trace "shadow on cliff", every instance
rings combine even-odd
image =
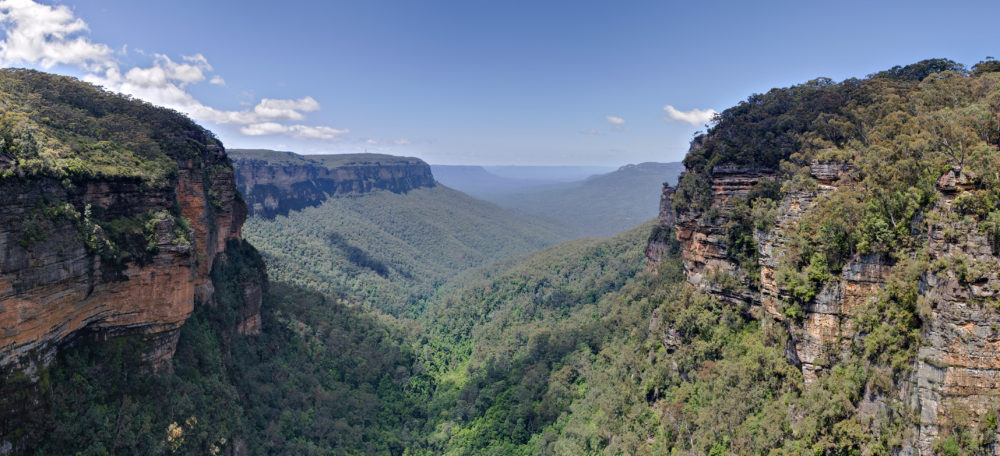
[[[29,454],[322,454],[342,452],[399,454],[412,443],[426,421],[425,407],[432,389],[430,378],[423,373],[404,333],[395,323],[357,308],[346,306],[317,293],[279,283],[264,286],[262,263],[255,249],[244,242],[231,241],[226,257],[212,272],[216,298],[212,304],[199,304],[181,330],[176,352],[168,368],[154,372],[144,356],[157,348],[137,335],[106,340],[96,337],[83,338],[61,350],[54,365],[41,371],[36,384],[23,377],[7,380],[4,405],[22,410],[17,416],[4,422],[2,441],[11,442],[0,453]],[[254,293],[263,293],[263,303],[256,321],[246,303],[254,301]]]

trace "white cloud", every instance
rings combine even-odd
[[[671,105],[665,105],[664,110],[668,113],[664,119],[668,121],[685,122],[697,127],[701,127],[711,122],[714,117],[717,113],[712,109],[700,110],[702,109],[693,109],[689,111],[682,111],[678,110]]]
[[[254,107],[254,112],[260,119],[279,120],[292,120],[297,121],[305,119],[304,112],[312,112],[320,109],[319,103],[311,97],[306,97],[296,100],[270,99],[266,98],[262,99],[258,105]]]
[[[156,54],[153,66],[146,68],[133,67],[125,73],[124,78],[128,83],[140,87],[163,87],[169,84],[175,84],[180,87],[202,81],[206,78],[205,71],[211,71],[211,67],[204,59],[191,63],[176,63],[166,55]]]
[[[398,138],[400,139],[396,139],[393,143],[396,145],[403,146],[412,144],[412,143],[409,139],[403,138]]]
[[[208,67],[210,69],[212,68],[208,63],[207,59],[200,53],[190,56],[182,56],[182,59],[196,65]]]
[[[608,115],[604,117],[608,122],[612,124],[615,131],[623,132],[628,130],[625,119],[615,116]]]
[[[280,124],[276,122],[263,122],[244,126],[240,128],[240,132],[246,135],[253,136],[286,135],[299,139],[339,140],[341,135],[348,133],[349,129],[335,129],[330,127],[322,126],[290,125]]]
[[[208,80],[210,84],[225,86],[225,80],[219,75],[208,76],[214,70],[206,57],[200,53],[182,57],[178,63],[165,54],[155,54],[152,64],[147,67],[131,67],[124,69],[113,57],[115,51],[105,44],[95,43],[80,35],[89,30],[85,22],[75,16],[68,7],[43,5],[30,0],[0,0],[0,27],[5,35],[0,42],[0,66],[38,66],[45,69],[58,65],[72,65],[88,73],[83,79],[111,90],[131,95],[151,103],[180,111],[199,121],[243,125],[239,130],[245,135],[286,135],[294,138],[336,141],[350,130],[298,124],[284,124],[279,122],[300,122],[306,120],[306,114],[320,109],[320,102],[309,96],[297,99],[277,99],[263,98],[251,109],[235,110],[222,110],[203,104],[187,91],[187,86]],[[125,57],[129,51],[124,44],[118,54]],[[136,49],[137,53],[145,55],[142,50]]]
[[[0,0],[0,26],[7,32],[4,40],[0,41],[0,65],[5,66],[28,65],[36,64],[45,69],[62,64],[78,66],[90,71],[95,71],[113,65],[112,55],[113,50],[106,45],[92,42],[88,39],[77,35],[88,30],[86,23],[73,15],[72,11],[64,5],[56,6],[43,5],[30,0]]]
[[[287,132],[288,126],[273,122],[268,122],[262,123],[253,124],[241,127],[240,131],[244,134],[251,136],[261,136],[282,134]]]
[[[211,71],[211,66],[201,54],[182,58],[188,63],[178,63],[164,55],[157,54],[151,67],[133,67],[123,74],[117,67],[110,68],[102,74],[93,74],[83,77],[86,81],[103,86],[111,90],[132,95],[150,102],[186,113],[197,120],[223,124],[240,124],[245,125],[268,122],[285,121],[302,121],[306,119],[305,113],[319,110],[321,105],[313,98],[308,96],[295,100],[263,98],[253,108],[235,111],[217,109],[203,104],[186,91],[186,86],[206,79],[205,72]]]
[[[604,136],[606,134],[605,133],[599,130],[592,128],[590,128],[580,133],[584,134],[600,136]]]

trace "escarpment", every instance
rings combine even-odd
[[[933,454],[954,447],[973,454],[998,454],[996,417],[1000,406],[1000,256],[1000,193],[997,179],[998,133],[973,130],[997,125],[994,119],[940,115],[978,107],[997,92],[996,77],[944,71],[934,78],[898,80],[888,73],[832,85],[802,85],[755,97],[723,114],[718,125],[691,144],[686,172],[677,188],[664,187],[659,232],[672,232],[680,246],[688,283],[718,302],[747,309],[745,316],[781,335],[787,360],[801,370],[804,390],[829,387],[827,380],[839,367],[859,374],[848,418],[866,425],[862,433],[886,443],[902,454]],[[652,270],[659,260],[663,239],[651,239],[647,254]],[[906,99],[877,98],[887,91],[906,94]],[[787,129],[789,119],[804,120],[796,129]],[[774,107],[785,96],[799,101]],[[791,417],[791,426],[807,417]],[[942,92],[960,98],[942,99]],[[860,102],[857,95],[874,96]]]
[[[807,386],[850,355],[852,344],[867,336],[855,327],[856,317],[875,302],[891,276],[902,266],[885,254],[855,253],[845,262],[839,274],[818,285],[813,295],[794,312],[788,308],[796,299],[792,290],[777,277],[789,250],[799,249],[791,238],[811,209],[825,196],[837,190],[841,178],[850,179],[847,164],[812,163],[809,174],[811,186],[786,193],[772,208],[767,226],[754,228],[757,278],[749,277],[746,263],[733,255],[731,241],[733,202],[745,200],[757,184],[777,179],[778,171],[718,166],[709,176],[711,201],[706,210],[676,210],[672,202],[676,189],[665,185],[659,229],[673,233],[680,245],[688,282],[723,302],[742,301],[749,304],[754,317],[787,328],[789,361],[801,369]],[[940,198],[934,208],[938,217],[919,228],[919,236],[925,239],[929,270],[911,278],[918,281],[922,320],[921,343],[908,373],[891,394],[912,407],[919,420],[913,424],[913,440],[908,444],[920,454],[930,454],[941,427],[951,425],[958,415],[974,424],[997,410],[1000,380],[1000,316],[995,307],[1000,291],[1000,262],[988,237],[978,231],[976,225],[953,208],[955,200],[971,193],[971,186],[955,186],[955,172],[948,172],[938,183]],[[654,267],[667,243],[665,239],[651,239],[646,255]],[[886,407],[878,397],[873,397],[875,410]],[[719,276],[739,281],[737,286]]]
[[[689,282],[722,302],[741,300],[749,304],[754,317],[787,328],[789,361],[801,369],[807,386],[829,369],[850,357],[851,348],[870,335],[855,327],[858,318],[878,301],[891,276],[914,265],[879,253],[855,253],[846,260],[839,274],[827,278],[797,310],[789,309],[796,298],[787,281],[779,278],[783,260],[798,247],[792,239],[806,217],[847,179],[851,168],[845,164],[812,163],[809,174],[811,186],[786,193],[772,209],[765,229],[755,228],[757,280],[747,276],[746,264],[732,254],[731,240],[733,201],[744,200],[758,183],[776,178],[778,170],[716,168],[710,176],[711,202],[706,210],[676,211],[671,201],[676,189],[665,186],[660,222],[661,230],[673,232],[679,242]],[[877,414],[887,397],[894,397],[912,409],[917,418],[912,424],[912,449],[919,454],[931,454],[941,428],[966,419],[965,426],[975,426],[998,409],[1000,387],[1000,313],[995,309],[1000,299],[1000,258],[989,235],[983,234],[958,204],[978,196],[973,184],[955,184],[969,175],[948,171],[937,183],[938,198],[925,225],[914,223],[913,232],[926,247],[921,250],[923,270],[908,276],[917,291],[921,323],[919,348],[899,383],[885,396],[872,396],[867,413]],[[652,238],[646,255],[654,267],[666,241]],[[718,277],[737,278],[737,287]],[[839,170],[834,176],[827,172],[832,166]],[[867,412],[859,403],[859,413]]]
[[[110,337],[137,336],[149,343],[145,358],[155,368],[168,367],[182,326],[196,305],[213,305],[215,285],[211,273],[214,265],[241,241],[241,228],[247,214],[245,206],[236,189],[231,163],[213,135],[177,113],[112,94],[73,79],[29,71],[7,70],[0,73],[4,104],[0,120],[0,202],[0,342],[0,367],[4,372],[21,371],[30,374],[49,364],[60,346],[80,340],[102,340]],[[256,333],[259,320],[262,275],[247,281],[239,330],[245,333]]]
[[[419,159],[378,154],[306,155],[264,150],[246,150],[232,149],[229,153],[233,158],[236,171],[236,184],[246,199],[251,215],[269,218],[321,204],[330,195],[371,192],[377,189],[400,193],[423,187],[433,187],[435,182],[429,165]]]

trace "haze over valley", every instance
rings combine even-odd
[[[1000,62],[994,58],[996,5],[775,4],[374,2],[276,4],[0,1],[0,456],[13,455],[827,455],[1000,455]]]

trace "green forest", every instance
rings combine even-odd
[[[954,228],[940,236],[959,246],[964,231],[988,238],[994,256],[1000,248],[1000,65],[990,59],[969,68],[947,59],[933,59],[839,82],[822,78],[756,95],[718,114],[711,129],[694,139],[672,202],[676,217],[707,214],[724,221],[725,252],[737,265],[735,272],[711,275],[704,287],[689,283],[676,233],[651,221],[609,238],[570,240],[562,225],[506,211],[442,186],[396,194],[385,191],[327,199],[322,205],[269,220],[251,218],[244,228],[245,241],[211,272],[218,302],[200,303],[183,327],[172,369],[152,374],[142,368],[143,341],[124,339],[67,346],[36,384],[40,400],[13,437],[31,442],[31,454],[185,454],[410,455],[899,454],[919,419],[905,400],[889,398],[875,414],[859,413],[875,398],[885,398],[912,373],[931,304],[922,299],[920,276],[956,271],[961,287],[987,283],[990,265],[959,254],[931,261],[926,233],[931,222]],[[785,348],[816,296],[858,255],[879,255],[894,266],[886,284],[847,321],[861,336],[848,340],[843,354],[809,385]],[[740,296],[762,290],[758,242],[777,222],[778,206],[789,194],[819,194],[809,167],[814,162],[845,163],[849,169],[837,189],[822,193],[802,216],[776,268],[779,320],[742,299],[721,299],[709,289]],[[975,427],[954,416],[932,444],[939,455],[992,453],[999,417],[995,408]],[[774,169],[774,179],[758,184],[726,214],[712,214],[711,174],[721,165]],[[235,285],[265,263],[270,278],[262,309],[262,334],[247,337],[233,332]],[[17,144],[17,157],[45,174],[72,168],[62,156],[36,152],[12,135],[2,144]],[[7,133],[33,127],[61,142],[88,140],[48,132],[27,113],[0,118]],[[969,188],[950,205],[942,205],[939,179],[951,171]],[[649,268],[644,253],[651,238],[667,242],[665,259]],[[160,168],[135,170],[154,181],[170,174]],[[1000,301],[990,297],[977,305],[996,307]]]
[[[297,285],[333,296],[344,297],[353,303],[362,302],[391,315],[416,317],[435,289],[460,272],[499,259],[527,253],[567,239],[566,229],[558,223],[515,213],[440,185],[435,187],[414,189],[404,194],[380,191],[327,199],[319,206],[270,219],[251,217],[244,226],[244,235],[268,259],[269,275],[273,280]]]

